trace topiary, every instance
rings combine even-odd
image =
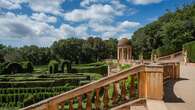
[[[53,74],[51,73],[57,73],[58,71],[58,67],[59,63],[55,60],[51,60],[49,63],[48,67],[49,73]]]
[[[67,73],[71,73],[72,68],[71,63],[71,61],[69,60],[61,60],[60,63],[60,71],[63,72],[64,72],[64,67],[66,64],[67,72]]]
[[[14,62],[15,63],[10,63],[6,66],[6,70],[7,74],[9,74],[13,73],[13,74],[17,73],[21,73],[23,69],[22,70],[22,66],[18,63]]]
[[[31,62],[29,61],[25,61],[27,62],[23,62],[21,63],[23,68],[23,72],[28,73],[32,73],[33,71],[33,66]]]

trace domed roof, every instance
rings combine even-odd
[[[128,39],[127,38],[123,38],[119,40],[118,45],[119,46],[126,46],[131,45]]]

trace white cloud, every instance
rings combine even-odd
[[[20,4],[24,2],[24,0],[0,0],[0,8],[13,9],[17,9],[21,8]]]
[[[33,43],[37,44],[39,40],[44,39],[53,41],[56,40],[63,38],[64,38],[63,33],[60,33],[59,29],[57,29],[51,25],[49,25],[45,22],[42,22],[34,20],[29,17],[25,15],[16,15],[13,13],[9,12],[3,15],[0,15],[0,39],[20,39],[26,40],[33,39],[33,41],[38,41],[36,42]],[[27,45],[29,44],[27,43],[26,43]],[[13,19],[14,17],[14,21]]]
[[[95,22],[91,22],[89,25],[94,31],[99,32],[112,32],[110,31],[115,32],[122,32],[127,30],[130,29],[139,27],[141,24],[138,22],[128,21],[124,21],[120,23],[119,23],[116,25],[101,24]]]
[[[92,6],[85,8],[87,9],[76,9],[72,11],[65,14],[65,19],[71,21],[75,21],[92,20],[113,20],[111,19],[115,16],[118,16],[123,15],[124,10],[122,9],[125,7],[121,7],[121,6],[116,9],[114,9],[111,5],[105,4],[106,5],[100,4],[95,4],[91,5]]]
[[[117,25],[106,24],[102,24],[95,22],[91,22],[89,23],[89,27],[95,32],[99,33],[103,38],[107,38],[121,36],[121,34],[129,34],[129,31],[135,28],[137,28],[142,25],[138,22],[128,21],[124,21],[122,22],[115,24]]]
[[[145,5],[153,3],[159,3],[163,0],[130,0],[128,1],[135,3],[133,4],[138,4]]]
[[[28,0],[28,2],[33,11],[40,12],[49,13],[56,14],[60,14],[61,12],[61,6],[60,8],[61,3],[62,3],[66,0]]]
[[[44,13],[33,13],[31,17],[32,19],[42,22],[55,23],[57,21],[56,17],[47,15]]]

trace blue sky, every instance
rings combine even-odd
[[[123,37],[131,38],[133,32],[147,24],[155,20],[159,17],[163,15],[167,10],[174,11],[178,8],[180,8],[184,5],[194,3],[194,0],[0,0],[0,43],[13,46],[18,47],[25,45],[49,46],[55,41],[61,39],[72,37],[81,38],[85,39],[91,36],[96,37],[100,37],[104,39],[113,38],[119,39]]]

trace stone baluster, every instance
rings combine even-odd
[[[85,95],[87,95],[87,101],[86,106],[86,110],[91,110],[92,109],[91,98],[91,92],[89,92]]]
[[[64,108],[65,102],[63,102],[59,104],[60,106],[60,110],[64,110]]]
[[[135,82],[134,84],[135,80],[135,76],[133,75],[131,75],[130,90],[130,98],[135,96]]]
[[[82,110],[82,96],[78,96],[77,99],[78,97],[78,110]]]
[[[100,110],[100,98],[99,94],[100,88],[99,88],[95,90],[96,95],[95,98],[95,110]]]
[[[112,102],[114,105],[117,101],[119,93],[118,88],[117,88],[119,83],[117,82],[119,81],[113,83],[113,91]]]
[[[108,92],[109,86],[105,86],[104,89],[103,104],[104,102],[104,109],[107,110],[109,106],[109,93]]]
[[[75,99],[70,99],[69,102],[69,110],[74,110],[73,104],[74,100]]]
[[[122,100],[126,100],[126,79],[128,78],[126,78],[122,80],[121,92]]]
[[[58,108],[58,104],[54,103],[52,101],[49,103],[48,110],[57,110]]]

